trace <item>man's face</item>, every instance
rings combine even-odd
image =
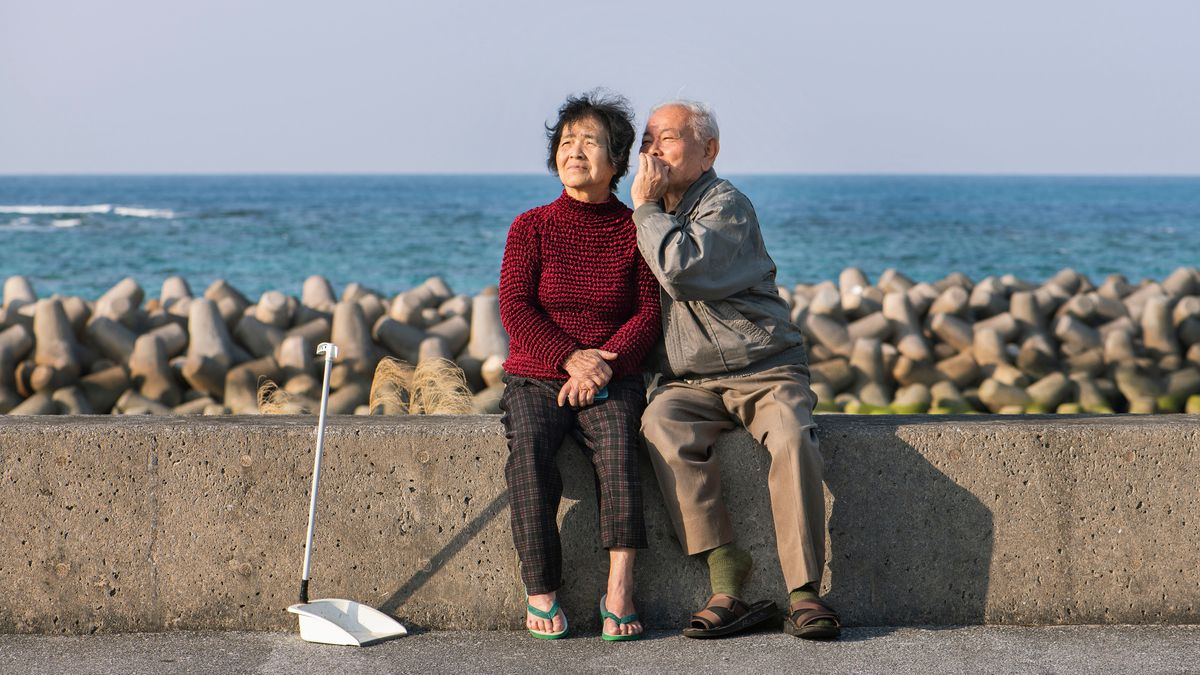
[[[690,122],[691,112],[680,106],[666,106],[653,113],[647,123],[642,142],[641,151],[659,159],[669,166],[668,189],[685,189],[698,179],[703,173],[712,167],[719,149],[719,143],[713,138],[703,143],[699,140]]]

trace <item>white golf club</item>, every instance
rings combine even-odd
[[[316,350],[318,355],[324,354],[324,378],[319,417],[303,568],[300,592],[300,603],[289,606],[287,611],[299,615],[300,638],[312,642],[341,645],[365,646],[408,634],[403,625],[378,610],[354,601],[339,598],[309,600],[308,591],[317,499],[329,394],[331,368],[338,351],[333,343],[321,343]]]

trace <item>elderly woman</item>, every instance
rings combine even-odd
[[[551,639],[566,635],[569,625],[556,597],[561,584],[561,550],[556,518],[563,486],[555,457],[566,435],[571,432],[594,465],[597,481],[601,544],[610,552],[607,593],[599,599],[605,640],[632,640],[642,635],[633,600],[633,568],[636,549],[647,547],[638,463],[639,423],[645,400],[640,364],[661,333],[658,285],[639,254],[630,209],[612,194],[626,171],[635,134],[629,104],[622,98],[590,93],[566,99],[548,133],[548,166],[565,186],[559,199],[518,216],[509,230],[499,286],[501,318],[512,342],[505,367],[507,386],[501,404],[510,453],[506,471],[513,534],[527,595],[527,627],[535,637]]]

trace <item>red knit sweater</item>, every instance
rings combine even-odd
[[[578,349],[598,348],[617,353],[620,357],[611,363],[615,378],[640,372],[642,361],[661,333],[658,284],[638,251],[631,210],[614,197],[600,204],[577,201],[564,192],[556,201],[518,216],[510,227],[501,270],[499,292],[501,320],[510,337],[510,354],[504,365],[506,373],[524,377],[565,380],[568,376],[562,367],[567,357]]]

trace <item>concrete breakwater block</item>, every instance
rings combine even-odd
[[[31,377],[32,388],[36,391],[52,391],[75,384],[81,372],[82,366],[73,330],[59,299],[48,299],[37,302],[35,311],[33,329],[35,345],[34,352],[35,369]]]
[[[129,364],[131,378],[140,395],[169,407],[180,405],[182,399],[182,394],[168,363],[167,350],[163,340],[155,335],[149,333],[137,339]]]
[[[1186,527],[1200,516],[1199,418],[1183,416],[974,417],[817,415],[825,467],[828,536],[823,590],[848,625],[1195,623],[1199,606],[1195,540]],[[6,487],[0,494],[6,524],[0,533],[0,632],[66,633],[177,630],[295,630],[284,608],[294,601],[303,548],[315,421],[312,415],[228,418],[13,418],[0,427],[0,462]],[[328,427],[315,544],[312,590],[318,596],[355,598],[425,629],[519,629],[523,599],[502,474],[507,448],[497,415],[392,419],[334,417]],[[641,461],[650,547],[638,554],[637,593],[640,613],[651,628],[678,628],[708,594],[706,567],[678,550],[648,461]],[[756,559],[748,595],[783,602],[786,592],[778,569],[766,481],[770,460],[746,433],[724,434],[715,448],[739,541]],[[592,469],[577,447],[568,442],[559,453],[565,498],[559,511],[566,575],[560,601],[578,628],[596,629],[595,606],[606,576],[606,556],[598,543]],[[126,405],[149,405],[131,393]]]
[[[486,288],[473,298],[471,309],[471,326],[467,354],[482,361],[494,356],[506,358],[509,350],[509,338],[501,323],[498,294],[495,288]]]
[[[37,296],[29,279],[21,275],[13,275],[6,279],[3,286],[3,302],[0,306],[6,310],[15,310],[24,305],[31,304],[37,302]]]
[[[341,377],[333,381],[333,388],[350,387],[334,400],[352,411],[362,411],[376,364],[385,357],[416,363],[422,358],[420,346],[426,344],[425,357],[455,360],[465,370],[471,387],[458,407],[469,407],[471,394],[488,388],[482,372],[484,361],[507,358],[507,337],[500,323],[495,289],[484,289],[481,305],[473,296],[453,295],[446,283],[435,277],[396,298],[411,298],[418,311],[410,325],[388,317],[391,300],[357,283],[347,284],[339,301],[327,279],[315,275],[305,280],[300,299],[275,290],[264,292],[254,304],[224,279],[213,282],[198,299],[181,276],[165,279],[160,297],[147,300],[134,279],[123,279],[93,304],[77,297],[38,299],[26,277],[6,279],[7,302],[0,310],[0,415],[16,408],[18,414],[136,413],[141,414],[251,414],[259,412],[259,387],[267,385],[278,394],[264,412],[308,410],[321,391],[312,351],[317,343],[334,339],[341,347]],[[21,404],[43,390],[50,395]],[[472,313],[483,318],[472,323]]]
[[[395,358],[413,365],[447,359],[461,369],[470,390],[456,409],[492,410],[497,372],[484,363],[507,358],[509,339],[500,320],[497,289],[487,287],[474,296],[457,294],[438,276],[391,297],[352,281],[337,295],[327,279],[314,275],[304,280],[299,298],[277,290],[265,291],[253,302],[226,280],[216,280],[197,298],[181,276],[164,280],[160,297],[146,299],[135,279],[123,279],[93,302],[75,296],[39,299],[27,277],[9,277],[0,314],[0,415],[40,392],[50,393],[20,410],[62,414],[81,409],[73,392],[55,393],[76,386],[97,414],[109,413],[127,388],[178,413],[256,412],[254,385],[268,376],[276,391],[302,398],[294,406],[282,401],[264,411],[304,409],[319,393],[311,354],[299,353],[331,338],[341,346],[341,363],[353,369],[355,377],[338,379],[333,388],[356,381],[339,400],[353,412],[393,414],[397,407],[367,405],[378,363]],[[1161,282],[1146,279],[1134,285],[1114,274],[1098,285],[1072,269],[1063,270],[1040,284],[1003,274],[974,281],[958,271],[934,282],[915,282],[896,270],[886,270],[874,284],[861,268],[847,268],[836,280],[779,289],[805,335],[814,386],[823,412],[905,412],[923,407],[924,396],[911,386],[949,383],[962,397],[946,399],[980,413],[994,410],[979,393],[983,388],[1007,412],[1044,413],[1047,409],[1163,413],[1187,411],[1189,373],[1200,366],[1200,270],[1181,267]],[[141,340],[152,335],[162,341],[167,368],[147,343],[134,350]],[[1036,392],[998,394],[1003,386],[1025,389],[1057,373]],[[243,363],[270,358],[275,364],[230,374]],[[945,412],[934,394],[930,412]],[[211,407],[192,403],[208,397]],[[282,345],[294,338],[285,358]]]
[[[34,347],[33,331],[22,324],[18,324],[0,331],[0,414],[6,413],[21,403],[24,397],[18,393],[17,384],[16,368]]]
[[[871,352],[870,342],[877,341],[887,367],[884,379],[874,382],[863,399],[863,383],[820,381],[825,374],[813,378],[825,410],[851,412],[896,412],[913,408],[909,386],[947,381],[961,390],[975,412],[996,411],[984,401],[990,397],[1008,412],[1044,413],[1051,400],[1068,413],[1075,404],[1092,411],[1167,412],[1186,410],[1186,399],[1161,393],[1163,383],[1175,376],[1186,382],[1188,369],[1200,364],[1200,269],[1180,267],[1161,283],[1148,279],[1135,286],[1119,275],[1108,277],[1098,289],[1089,278],[1071,269],[1062,270],[1040,285],[1008,275],[987,277],[977,282],[958,272],[925,287],[897,285],[895,271],[886,271],[873,287],[862,269],[846,268],[834,283],[798,284],[786,294],[808,342],[810,365],[817,374],[825,363]],[[1116,381],[1119,367],[1137,365],[1141,379],[1157,381],[1160,385],[1133,387],[1128,375],[1121,376],[1124,387],[1077,385],[1079,374],[1097,383]],[[880,311],[889,324],[885,329],[874,314],[864,312],[862,298],[878,295],[882,300]],[[1037,396],[1019,395],[1003,387],[1027,387],[1053,374],[1062,376],[1046,382]],[[881,404],[880,391],[906,395]],[[971,395],[989,380],[985,397]],[[893,352],[899,355],[894,364],[889,363]]]
[[[424,327],[428,322],[423,311],[441,304],[452,297],[453,293],[445,282],[439,276],[428,279],[420,285],[395,297],[391,303],[389,311],[392,318],[402,323]]]
[[[139,313],[144,295],[144,291],[134,278],[127,276],[106,292],[96,301],[94,315],[108,318],[118,322],[132,329],[136,328],[142,318]]]

